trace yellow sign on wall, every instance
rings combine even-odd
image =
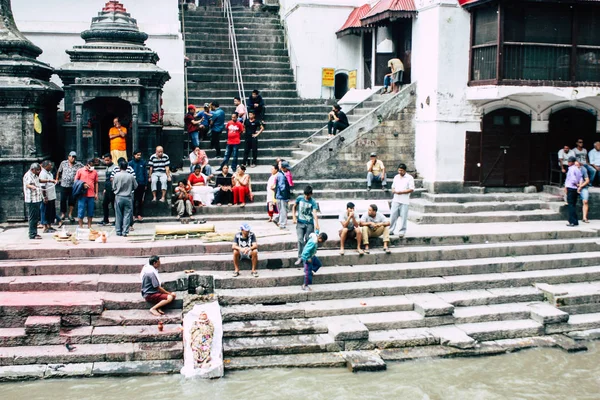
[[[350,89],[354,88],[355,90],[357,87],[357,70],[353,70],[348,72],[348,88]]]
[[[322,68],[322,86],[325,87],[334,87],[335,79],[335,69],[333,68]]]

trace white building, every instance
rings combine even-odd
[[[549,181],[550,168],[556,164],[556,152],[566,144],[573,148],[577,139],[582,138],[589,151],[595,140],[600,140],[598,114],[600,104],[600,2],[587,0],[539,1],[485,0],[382,0],[373,2],[344,0],[281,0],[281,17],[288,31],[289,46],[301,96],[321,97],[321,67],[330,67],[342,72],[358,69],[357,88],[380,85],[387,70],[386,61],[394,56],[401,58],[406,65],[405,82],[417,82],[417,96],[415,166],[427,187],[433,190],[460,190],[463,185],[508,186],[540,185]],[[350,6],[359,7],[365,4],[371,9],[365,16],[357,18]]]

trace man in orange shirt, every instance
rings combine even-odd
[[[114,127],[111,128],[109,132],[110,144],[110,151],[113,160],[117,160],[122,157],[127,161],[126,142],[127,129],[121,125],[118,117],[113,120]]]

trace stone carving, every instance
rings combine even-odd
[[[106,85],[140,85],[140,78],[127,78],[105,77],[79,77],[75,79],[75,84],[83,84]]]

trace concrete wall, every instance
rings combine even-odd
[[[470,21],[469,13],[458,6],[456,0],[417,0],[418,18],[414,20],[413,33],[412,72],[414,81],[418,82],[417,90],[416,143],[415,153],[417,170],[424,179],[425,187],[431,190],[457,190],[462,187],[464,164],[465,132],[469,130],[478,130],[480,117],[475,108],[466,98],[466,91],[468,80]]]
[[[280,12],[283,25],[287,27],[288,37],[288,45],[292,67],[295,72],[298,90],[301,97],[306,98],[333,98],[333,88],[321,88],[321,73],[323,67],[346,71],[357,69],[358,89],[363,88],[362,83],[363,69],[362,65],[361,36],[351,35],[338,39],[335,32],[341,28],[347,19],[353,8],[365,4],[369,0],[280,0]]]
[[[56,68],[68,62],[69,58],[65,51],[85,42],[80,38],[80,33],[90,27],[92,17],[96,16],[107,1],[101,0],[20,0],[11,2],[17,27],[34,43],[45,52],[38,58]],[[163,105],[165,112],[165,124],[182,126],[184,112],[184,44],[181,35],[177,0],[121,0],[128,12],[137,19],[139,28],[148,34],[147,46],[159,54],[160,60],[157,64],[171,74],[171,80],[164,86]],[[55,75],[52,80],[62,87],[62,81]]]

